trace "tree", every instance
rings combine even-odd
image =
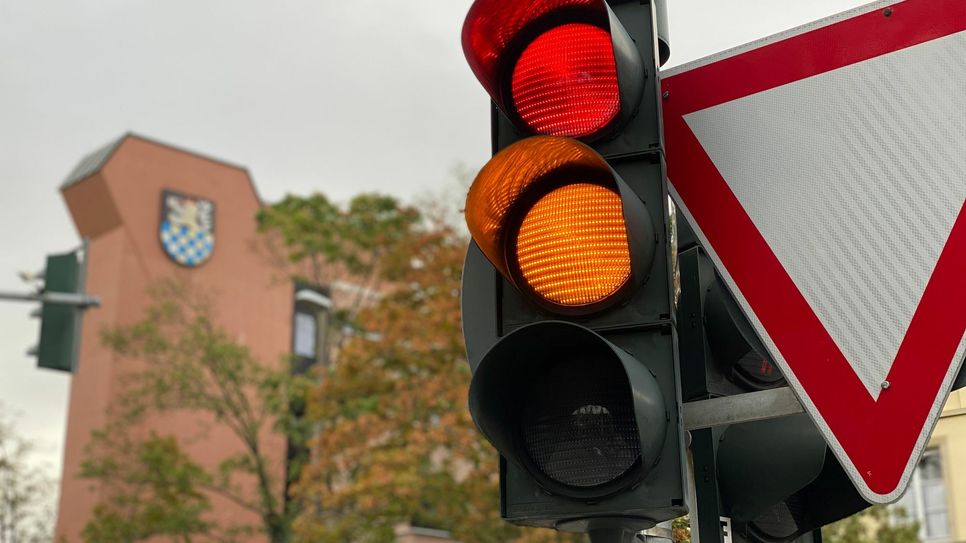
[[[16,434],[13,425],[0,410],[0,543],[38,543],[50,541],[52,535],[53,513],[53,505],[50,500],[54,486],[53,482],[31,459],[33,445]]]
[[[499,519],[497,454],[476,430],[466,406],[470,373],[465,356],[460,323],[459,290],[466,240],[438,220],[412,224],[408,237],[397,237],[395,250],[382,253],[375,279],[393,286],[376,304],[359,309],[357,326],[365,332],[349,336],[342,347],[337,362],[324,371],[319,385],[310,395],[307,415],[318,431],[312,442],[312,462],[304,469],[296,490],[303,508],[294,528],[299,539],[312,542],[391,541],[393,525],[402,522],[448,530],[463,543],[489,542],[581,540],[547,530],[522,530]]]
[[[691,537],[690,516],[685,516],[672,520],[672,541],[675,543],[691,543]]]
[[[349,282],[357,287],[353,296],[335,298],[335,312],[328,346],[331,352],[339,352],[345,331],[358,330],[356,318],[367,302],[367,294],[380,290],[386,277],[382,269],[414,235],[420,220],[420,213],[414,208],[402,205],[395,198],[376,194],[362,194],[355,197],[343,209],[321,194],[316,193],[307,197],[289,195],[279,202],[263,209],[257,215],[258,228],[277,262],[292,279],[325,288]]]
[[[882,505],[875,505],[863,511],[822,528],[822,538],[825,543],[919,543],[919,523],[908,519],[905,510],[899,507],[889,507]]]
[[[177,536],[187,542],[191,534],[201,533],[230,541],[234,534],[255,529],[247,526],[218,527],[202,519],[211,506],[201,490],[224,497],[259,516],[261,529],[273,543],[286,542],[292,512],[281,492],[282,484],[274,474],[284,471],[271,463],[271,451],[262,450],[262,437],[271,430],[297,439],[300,425],[289,416],[289,396],[305,388],[285,367],[272,367],[255,359],[246,347],[235,342],[211,319],[211,296],[176,281],[161,281],[151,291],[153,302],[141,322],[105,331],[103,341],[116,353],[146,362],[128,372],[122,397],[113,407],[110,426],[94,433],[83,467],[83,476],[101,481],[109,497],[96,507],[95,516],[83,531],[89,541],[134,541],[158,534]],[[173,412],[184,409],[207,417],[228,428],[238,440],[240,452],[222,460],[216,470],[206,471],[183,453],[172,437],[140,435],[139,428],[146,417]]]
[[[110,489],[86,532],[91,540],[103,534],[125,541],[150,535],[136,529],[140,519],[152,518],[153,533],[187,541],[196,534],[227,542],[241,527],[213,525],[208,519],[209,497],[223,496],[259,514],[261,530],[275,543],[293,538],[319,541],[388,541],[397,522],[448,529],[465,543],[507,541],[545,542],[577,539],[545,530],[522,531],[499,520],[497,455],[475,429],[465,404],[469,380],[459,320],[459,280],[466,241],[440,222],[431,220],[387,197],[363,194],[343,209],[318,194],[305,198],[291,196],[259,213],[260,229],[284,257],[286,274],[325,287],[342,280],[360,287],[353,296],[333,296],[339,310],[331,364],[311,377],[292,377],[286,368],[272,371],[220,330],[208,314],[209,298],[178,283],[164,282],[153,290],[154,302],[141,322],[106,332],[104,339],[114,351],[145,363],[133,368],[126,392],[111,418],[117,426],[95,435],[85,472]],[[208,414],[216,423],[229,427],[244,449],[214,470],[202,470],[170,437],[141,435],[138,429],[145,418],[181,409]],[[270,428],[297,441],[313,432],[310,461],[303,469],[290,503],[280,497],[258,437]],[[307,398],[307,417],[291,417],[293,404]],[[112,450],[125,451],[119,462],[107,457]],[[163,470],[166,477],[149,476]]]
[[[217,528],[201,516],[212,508],[210,502],[201,489],[211,482],[208,474],[185,455],[174,438],[153,435],[142,441],[131,440],[128,433],[109,434],[110,430],[100,432],[93,442],[100,446],[111,445],[110,453],[97,455],[82,464],[82,477],[98,479],[109,489],[107,501],[95,506],[92,519],[85,527],[81,535],[85,541],[104,543],[123,543],[143,540],[153,536],[165,535],[189,543],[193,535],[209,534]]]

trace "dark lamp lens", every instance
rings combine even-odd
[[[576,357],[552,367],[534,383],[524,407],[521,429],[525,451],[538,469],[555,482],[572,487],[591,488],[615,481],[638,464],[641,453],[630,389],[626,374],[618,364],[596,364],[584,357]]]
[[[608,125],[620,111],[621,104],[616,65],[611,36],[607,31],[591,24],[575,23],[555,27],[539,36],[525,48],[517,61],[512,74],[511,89],[513,104],[521,119],[535,132],[540,134],[576,137],[590,136]]]
[[[773,506],[751,522],[752,525],[762,540],[783,541],[789,540],[799,534],[799,520],[803,513],[800,502],[795,495],[787,500]]]

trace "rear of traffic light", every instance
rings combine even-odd
[[[708,394],[712,396],[724,396],[788,386],[786,381],[777,367],[767,354],[765,349],[726,286],[716,275],[709,259],[703,257],[699,265],[703,267],[701,310],[707,343],[707,356],[709,360],[706,365]]]
[[[40,340],[36,348],[37,361],[38,367],[69,372],[74,371],[78,354],[81,321],[83,309],[77,305],[48,302],[43,302],[39,314],[41,321]],[[83,266],[76,251],[67,253],[48,255],[44,272],[44,293],[78,294],[84,292],[83,277]]]
[[[463,32],[464,50],[473,70],[495,103],[493,138],[496,154],[478,175],[467,195],[466,219],[473,238],[464,269],[462,302],[464,331],[473,377],[470,390],[470,409],[479,428],[501,454],[502,515],[513,523],[577,531],[640,529],[684,514],[683,434],[680,430],[666,220],[667,210],[659,116],[654,5],[638,3],[607,4],[600,0],[478,0],[470,9]]]
[[[862,499],[806,414],[785,417],[692,431],[692,448],[698,493],[720,497],[720,511],[711,514],[715,519],[719,514],[732,520],[732,540],[740,542],[774,543],[798,540],[807,542],[815,529],[865,509],[869,504]],[[710,260],[698,246],[682,251],[679,257],[682,290],[679,305],[682,373],[685,401],[767,390],[788,384],[772,362],[723,282],[716,274]],[[698,510],[699,521],[710,512]]]
[[[808,539],[814,530],[863,510],[870,505],[859,494],[808,416],[804,413],[785,417],[728,426],[720,434],[717,447],[718,483],[725,514],[732,519],[734,536],[739,541],[774,543]]]

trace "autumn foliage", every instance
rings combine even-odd
[[[105,333],[103,339],[118,355],[147,362],[146,369],[134,372],[123,401],[115,406],[116,425],[94,433],[82,476],[100,481],[107,490],[84,534],[90,541],[134,541],[165,536],[173,540],[234,541],[260,531],[269,541],[344,542],[392,542],[397,523],[446,530],[463,543],[582,541],[582,537],[545,530],[524,530],[500,520],[498,456],[477,430],[466,407],[470,375],[463,345],[460,316],[460,283],[467,240],[448,225],[384,196],[362,195],[340,207],[319,194],[306,197],[291,196],[259,212],[258,223],[286,276],[324,288],[340,282],[358,285],[365,296],[333,296],[334,327],[327,335],[328,363],[307,376],[290,374],[287,365],[257,359],[210,318],[209,297],[174,283],[159,284],[143,321]],[[202,469],[174,438],[138,433],[139,422],[146,416],[162,416],[183,409],[204,413],[213,421],[230,429],[242,448],[213,469]],[[220,526],[211,521],[212,496],[223,497],[255,513],[261,522],[250,526]],[[268,433],[279,433],[308,454],[290,463],[288,472],[270,463],[271,454],[260,446]],[[274,490],[292,482],[287,500]]]
[[[380,274],[393,287],[376,303],[359,311],[359,332],[345,340],[336,362],[324,372],[309,401],[308,416],[316,423],[317,434],[312,443],[312,461],[304,470],[296,492],[303,509],[295,524],[295,533],[305,541],[328,542],[363,541],[391,541],[393,526],[401,522],[448,530],[461,542],[557,541],[569,538],[548,530],[523,531],[500,520],[499,509],[497,454],[481,436],[472,421],[466,404],[470,373],[465,357],[460,320],[459,291],[466,240],[441,221],[425,221],[381,263]]]

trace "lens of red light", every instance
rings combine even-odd
[[[610,34],[597,26],[579,23],[558,26],[540,35],[525,48],[513,69],[511,90],[514,106],[521,119],[536,133],[561,136],[582,137],[591,135],[608,125],[619,112],[621,103],[615,62]]]

